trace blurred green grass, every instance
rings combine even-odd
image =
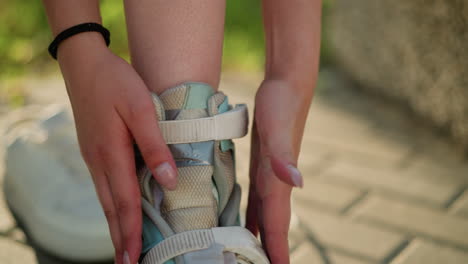
[[[6,96],[8,101],[13,101],[21,104],[21,91],[16,90],[14,85],[9,85],[12,79],[22,78],[30,74],[43,75],[57,71],[57,66],[47,53],[47,47],[51,39],[51,35],[41,1],[0,1],[0,100]],[[262,71],[264,56],[264,49],[263,28],[261,18],[261,0],[236,0],[227,2],[223,65],[223,70],[242,71]],[[127,40],[122,1],[101,0],[101,10],[104,24],[111,32],[111,49],[124,58],[128,60]],[[327,44],[326,33],[322,39],[321,63],[326,64],[330,59],[330,54]],[[331,0],[324,0],[324,16],[327,15]]]

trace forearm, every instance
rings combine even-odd
[[[99,0],[86,0],[82,1],[70,0],[43,0],[43,4],[44,4],[49,23],[53,34],[55,36],[64,30],[70,27],[81,23],[90,22],[101,23],[101,19],[99,9]]]
[[[265,80],[280,80],[288,82],[296,89],[300,89],[311,96],[317,78],[320,44],[321,10],[321,0],[263,0],[263,11],[265,32],[266,48],[266,59]]]
[[[46,12],[52,33],[54,37],[64,30],[71,27],[79,24],[88,22],[101,23],[101,19],[98,0],[84,0],[80,1],[72,0],[43,0]],[[87,54],[91,54],[95,51],[102,50],[106,47],[105,42],[99,32],[87,32],[84,34],[77,34],[65,40],[60,44],[58,52],[58,60],[64,73],[64,68],[68,68],[69,61],[73,64],[78,64],[78,60],[85,59]]]
[[[89,65],[92,61],[89,59],[95,57],[107,50],[105,42],[100,33],[96,32],[87,32],[85,33],[77,34],[61,42],[58,51],[58,61],[65,79],[66,80],[70,79],[72,72],[83,71],[81,66],[85,64]],[[71,27],[79,24],[88,22],[101,23],[101,19],[98,0],[84,0],[80,1],[72,0],[43,0],[51,30],[54,37],[64,30]]]

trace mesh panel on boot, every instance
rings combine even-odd
[[[165,110],[172,110],[181,109],[183,106],[185,102],[187,93],[187,86],[183,84],[168,90],[161,94],[160,98],[164,106]]]
[[[179,232],[203,228],[210,228],[217,225],[217,203],[213,194],[213,184],[212,180],[213,170],[213,166],[209,165],[198,165],[194,166],[178,167],[178,181],[177,190],[171,191],[163,188],[164,196],[161,207],[161,212],[163,216],[175,232]],[[163,93],[160,97],[166,111],[177,110],[177,115],[172,117],[176,120],[194,119],[208,116],[207,109],[199,108],[184,109],[189,100],[193,100],[192,96],[193,88],[191,84],[182,84]],[[179,162],[185,160],[189,161],[193,157],[188,152],[188,156],[182,155],[183,158],[176,159]],[[206,89],[212,89],[207,86]],[[207,98],[201,100],[209,100]],[[189,146],[195,147],[193,144]],[[200,86],[200,84],[195,85]]]
[[[214,212],[213,208],[203,207],[199,208],[187,208],[175,210],[169,212],[165,214],[164,218],[168,222],[176,233],[179,233],[185,231],[199,229],[204,229],[212,227],[217,226],[217,217],[212,217]]]
[[[162,208],[162,213],[175,232],[178,232],[200,228],[207,228],[216,226],[217,222],[217,217],[216,202],[212,193],[212,182],[213,166],[191,166],[178,168],[178,182],[177,189],[173,191],[165,190],[164,193],[165,195]],[[185,217],[179,218],[182,214]]]
[[[216,141],[213,151],[220,169],[215,176],[221,207],[218,209],[218,203],[213,192],[214,185],[213,181],[214,167],[210,165],[197,164],[192,166],[191,159],[195,158],[192,153],[181,152],[181,150],[190,152],[191,148],[197,148],[193,144],[186,144],[191,147],[178,148],[177,164],[186,164],[178,167],[178,182],[177,189],[173,191],[161,188],[164,194],[161,206],[161,215],[176,233],[196,229],[210,228],[218,225],[218,214],[223,210],[232,191],[235,181],[235,175],[232,151],[221,152],[220,143]],[[213,94],[204,88],[212,89],[208,86],[200,87],[201,84],[195,84],[195,88],[188,83],[169,89],[153,100],[159,117],[168,120],[174,119],[179,120],[192,119],[212,116],[218,114],[218,108],[226,110],[227,105],[226,96],[222,93]],[[205,100],[207,108],[203,108],[203,100]],[[147,197],[149,201],[153,201],[152,197]],[[140,178],[142,185],[144,181]]]

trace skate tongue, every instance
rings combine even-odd
[[[174,191],[169,191],[157,185],[150,172],[147,168],[138,174],[143,197],[151,204],[157,214],[160,214],[175,233],[189,230],[209,228],[216,226],[217,222],[217,211],[212,182],[213,169],[212,165],[213,159],[213,142],[202,142],[198,143],[178,144],[168,145],[178,166],[178,188]],[[216,109],[218,100],[211,99],[215,93],[212,87],[203,83],[184,83],[167,90],[159,96],[153,94],[153,100],[159,121],[172,120],[196,119],[210,116],[213,110],[209,111],[209,105]],[[145,214],[143,233],[143,253],[148,250],[164,239],[160,231]]]
[[[248,241],[255,240],[250,234],[248,240],[231,239],[240,231],[229,229],[227,233],[220,232],[225,228],[216,229],[220,225],[238,225],[238,208],[240,200],[240,190],[235,181],[235,174],[232,142],[228,139],[237,137],[223,137],[213,136],[210,132],[240,131],[229,125],[245,121],[247,117],[238,115],[246,113],[245,107],[233,108],[229,104],[226,96],[220,92],[216,93],[208,84],[198,83],[184,83],[167,90],[159,96],[153,94],[153,99],[160,121],[159,125],[177,166],[178,176],[178,184],[176,190],[169,190],[157,184],[148,169],[142,178],[141,184],[144,197],[143,209],[145,213],[143,217],[143,262],[148,263],[170,261],[165,263],[178,263],[182,261],[189,263],[219,263],[232,264],[237,263],[237,254],[224,252],[226,248],[236,252],[237,246],[245,247],[244,242],[254,248],[259,248]],[[183,140],[171,140],[179,134],[196,135]],[[254,260],[258,259],[246,250],[246,258],[252,255]],[[233,248],[220,246],[232,244]],[[242,264],[251,262],[241,260]],[[219,243],[215,239],[221,239]],[[244,252],[242,247],[240,252]]]
[[[178,168],[178,185],[176,190],[171,191],[161,188],[161,190],[164,194],[160,208],[163,217],[175,233],[191,230],[211,228],[217,225],[218,218],[217,213],[217,193],[212,181],[213,170],[214,140],[204,142],[173,144],[168,145]],[[216,98],[225,95],[220,94],[215,96],[214,89],[207,84],[201,83],[184,83],[167,90],[160,95],[158,99],[164,110],[164,120],[177,120],[198,119],[208,117],[211,113],[210,108],[216,108],[217,102]]]
[[[184,83],[163,92],[159,97],[165,109],[165,120],[179,120],[200,118],[209,116],[208,111],[207,112],[209,98],[214,95],[214,90],[210,85],[202,83]]]
[[[152,98],[159,121],[170,120],[195,119],[209,116],[208,111],[208,101],[215,94],[213,89],[209,84],[194,82],[187,82],[168,89],[159,96],[152,92]],[[146,167],[142,157],[137,148],[136,150],[137,157],[136,158],[139,179],[143,197],[145,197],[152,205],[154,202],[153,192],[155,182],[151,180],[152,178],[151,173]],[[174,157],[180,162],[192,158],[185,155],[180,155],[182,151],[173,151]],[[170,146],[171,150],[176,150],[179,148],[185,148],[182,146]]]

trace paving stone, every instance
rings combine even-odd
[[[317,249],[311,245],[308,242],[303,244],[296,250],[291,254],[290,259],[292,264],[305,264],[310,263],[319,264],[323,264],[324,262]]]
[[[12,231],[8,234],[8,238],[12,239],[12,240],[26,244],[27,243],[27,239],[25,233],[20,228],[16,227],[15,228],[11,230]]]
[[[5,204],[3,193],[0,193],[0,233],[7,232],[5,231],[9,230],[15,226],[15,224],[14,220],[9,211],[7,208],[6,203]],[[1,189],[1,185],[0,187]]]
[[[359,139],[355,138],[335,137],[328,135],[318,135],[314,134],[309,137],[304,138],[304,142],[312,144],[322,145],[330,150],[336,152],[339,156],[342,152],[349,154],[350,158],[359,160],[366,159],[375,159],[382,162],[384,161],[389,164],[399,164],[408,154],[410,150],[408,147],[396,147],[396,145],[389,143],[380,142],[377,140],[372,141],[370,138],[365,139],[366,137]]]
[[[5,199],[3,192],[3,187],[4,167],[3,156],[4,156],[2,148],[4,148],[3,147],[0,142],[0,233],[6,232],[8,230],[12,228],[15,224],[14,220],[9,211],[6,204]]]
[[[357,207],[353,211],[353,215],[359,220],[367,220],[368,223],[378,223],[401,230],[408,234],[426,236],[436,240],[466,248],[468,248],[468,219],[446,214],[444,211],[402,202],[397,200],[393,200],[375,195],[371,195],[366,199]]]
[[[454,214],[460,216],[468,218],[468,191],[465,191],[462,195],[462,196],[458,198],[452,206],[450,211]]]
[[[302,145],[303,149],[299,157],[298,163],[298,167],[302,174],[305,179],[319,175],[318,174],[318,170],[327,165],[327,159],[329,155],[328,151],[325,151],[314,148],[312,144],[304,143]]]
[[[306,242],[306,238],[303,232],[301,233],[290,233],[288,237],[289,248],[290,252],[293,252],[299,248],[302,244]]]
[[[407,247],[391,264],[440,264],[444,263],[451,264],[464,264],[468,263],[468,253],[460,250],[444,246],[430,242],[420,240],[416,240]]]
[[[425,140],[425,144],[416,150],[415,154],[410,163],[408,164],[407,169],[411,176],[426,179],[428,179],[440,182],[452,182],[460,184],[468,185],[468,156],[464,155],[456,150],[456,145],[446,141],[434,136]]]
[[[30,247],[3,237],[0,237],[0,263],[16,263],[29,264],[33,264],[37,263],[34,252]]]
[[[443,206],[460,190],[460,185],[453,183],[436,183],[407,176],[397,170],[386,169],[385,171],[373,168],[366,168],[361,166],[357,166],[352,163],[338,160],[324,172],[323,177],[329,180],[334,180],[337,182],[346,182],[363,188],[367,188],[374,191],[397,195],[402,195],[411,198],[431,203],[438,206]]]
[[[303,243],[307,242],[307,235],[303,228],[300,226],[300,222],[298,217],[293,210],[291,218],[289,233],[288,237],[290,252],[294,251],[300,247]]]
[[[301,245],[291,256],[291,264],[325,264],[324,256],[320,255],[320,252],[309,242]],[[341,254],[335,251],[327,251],[325,257],[328,259],[329,263],[338,264],[368,264],[373,263],[357,258],[356,258]]]
[[[325,181],[319,178],[311,178],[305,180],[304,188],[295,190],[293,194],[294,199],[298,208],[310,206],[312,204],[322,208],[327,208],[336,211],[342,210],[363,194],[359,188],[348,186],[342,186],[338,184]]]
[[[441,153],[437,154],[420,152],[408,166],[405,172],[407,175],[424,180],[430,180],[435,182],[448,183],[453,183],[461,185],[468,185],[468,160],[461,158],[463,157],[452,150],[452,154],[448,153]]]
[[[370,157],[374,157],[394,163],[400,162],[408,154],[412,147],[403,141],[381,136],[370,129],[368,122],[361,120],[348,120],[346,116],[337,118],[332,115],[316,116],[314,121],[314,108],[311,112],[312,116],[308,126],[310,126],[310,133],[305,135],[303,140],[305,143],[322,145],[331,149],[338,153],[343,152],[348,152],[359,156]]]
[[[336,136],[349,136],[347,135],[343,135],[342,131],[348,131],[352,133],[352,135],[357,135],[368,130],[370,125],[366,120],[359,116],[328,105],[318,100],[313,103],[309,113],[309,121],[306,125],[306,129],[316,134]]]
[[[310,208],[302,208],[296,211],[301,221],[309,232],[321,243],[327,248],[345,251],[353,255],[361,257],[370,261],[381,261],[399,246],[404,241],[404,236],[393,232],[384,230],[363,224],[349,221],[338,216],[326,214],[320,211],[314,210]]]

